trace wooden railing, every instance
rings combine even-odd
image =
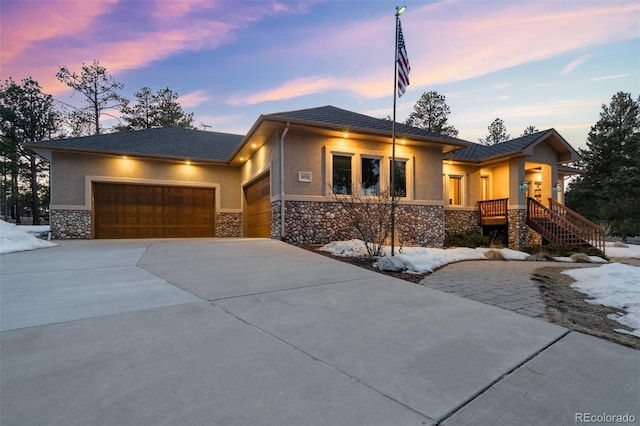
[[[540,234],[549,241],[555,243],[582,245],[591,245],[599,249],[604,253],[605,248],[604,239],[604,230],[571,210],[555,202],[551,203],[552,208],[548,208],[532,198],[527,198],[527,214],[526,221],[527,225]]]
[[[507,212],[508,198],[507,198],[493,200],[481,201],[478,203],[479,219],[481,225],[502,225],[507,223]]]
[[[564,205],[550,198],[549,200],[550,209],[564,219],[577,227],[581,230],[580,235],[588,242],[595,247],[599,249],[604,253],[606,231],[602,228]]]

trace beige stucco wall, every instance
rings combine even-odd
[[[203,165],[144,159],[56,152],[54,152],[51,170],[51,205],[69,208],[73,206],[90,206],[90,200],[86,199],[86,194],[90,194],[90,189],[85,186],[92,181],[103,181],[171,185],[216,187],[216,206],[218,210],[238,211],[242,209],[240,182],[240,169],[223,165]]]
[[[389,163],[392,153],[392,146],[387,143],[349,138],[330,137],[293,130],[285,136],[284,158],[285,162],[285,192],[287,197],[330,197],[330,161],[333,153],[353,154],[356,159],[353,165],[354,185],[359,175],[360,167],[358,162],[361,155],[372,155],[382,158],[381,167],[381,183],[384,188],[389,178]],[[404,146],[399,141],[396,145],[396,159],[408,160],[408,190],[410,197],[406,201],[442,202],[442,156],[440,147],[428,147]],[[273,174],[278,177],[272,180],[272,194],[279,194],[279,134],[271,139]],[[298,172],[311,172],[311,182],[300,181]]]
[[[505,164],[492,167],[492,180],[491,182],[493,195],[493,199],[500,199],[509,197],[509,168],[508,164]]]
[[[271,173],[270,179],[271,181],[271,192],[272,196],[279,192],[279,174],[278,170],[279,164],[279,133],[274,133],[263,146],[256,150],[246,162],[240,167],[240,177],[241,185],[245,185],[253,181],[267,172]]]

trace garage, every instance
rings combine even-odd
[[[163,238],[214,237],[215,221],[215,189],[206,188],[114,183],[93,183],[93,237],[99,239]]]
[[[245,187],[246,213],[247,237],[254,237],[271,238],[271,217],[270,194],[270,176],[267,172],[267,174]]]

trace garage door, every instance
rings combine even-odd
[[[163,238],[214,237],[214,220],[215,192],[213,188],[195,188],[164,186],[106,183],[93,183],[94,205],[94,238]]]
[[[259,237],[270,238],[271,234],[271,219],[270,196],[270,180],[269,173],[245,188],[246,210],[247,236],[252,237]]]

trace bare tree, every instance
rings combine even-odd
[[[83,63],[80,74],[70,71],[67,67],[62,67],[56,75],[58,80],[84,96],[84,100],[86,104],[85,108],[76,109],[73,120],[76,121],[91,123],[94,130],[94,134],[100,134],[100,116],[108,109],[114,108],[121,109],[127,104],[127,100],[118,93],[123,89],[125,84],[117,82],[109,73],[105,67],[100,64],[96,59],[90,64],[88,65]]]

